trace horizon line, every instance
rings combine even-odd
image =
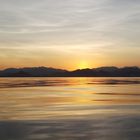
[[[82,68],[81,69],[79,68],[71,70],[66,69],[62,68],[53,67],[49,66],[32,66],[18,67],[9,67],[2,69],[0,69],[0,71],[3,71],[9,69],[18,69],[31,68],[44,68],[42,67],[47,68],[57,69],[69,71],[82,70],[87,69],[91,69],[104,68],[109,67],[120,68],[118,69],[123,68],[135,67],[140,68],[140,66],[132,65],[134,66],[102,66],[96,67],[90,68],[92,67]]]

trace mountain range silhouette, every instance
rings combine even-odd
[[[104,67],[94,68],[90,69],[90,68],[83,69],[79,69],[72,71],[47,67],[36,67],[18,68],[10,68],[3,70],[0,71],[0,77],[140,77],[140,68],[135,66],[131,67],[124,67],[120,68],[112,66],[110,67]]]

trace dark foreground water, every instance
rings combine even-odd
[[[0,140],[140,140],[140,78],[1,78],[0,81]]]

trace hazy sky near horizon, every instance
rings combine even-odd
[[[135,65],[140,66],[140,0],[26,0],[0,0],[0,68],[34,66],[45,66],[69,69],[83,68],[88,67],[95,67],[108,65],[123,66],[131,66]]]

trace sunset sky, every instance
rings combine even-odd
[[[79,68],[84,68],[88,67],[90,68],[104,66],[133,66],[135,65],[140,66],[140,0],[0,0],[0,70],[9,67],[21,67],[44,66],[67,69],[71,70]]]

